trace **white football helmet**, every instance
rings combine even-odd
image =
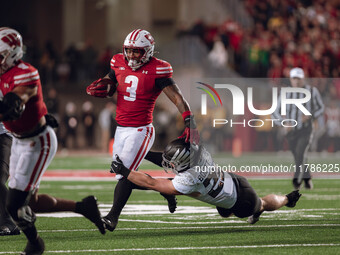
[[[148,31],[140,29],[136,29],[127,35],[127,36],[124,41],[123,48],[124,55],[128,62],[128,64],[132,69],[134,71],[139,68],[143,65],[148,62],[153,55],[154,51],[154,39],[150,33]],[[137,49],[142,50],[142,56],[138,61],[134,59],[128,59],[126,51],[126,49]]]
[[[20,60],[23,56],[23,47],[22,38],[20,34],[15,30],[7,27],[1,27],[0,30],[0,76],[4,73],[10,68],[15,65],[16,61]]]

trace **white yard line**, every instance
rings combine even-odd
[[[234,226],[236,225],[228,226],[230,225],[222,226],[199,226],[177,227],[153,227],[143,228],[145,227],[137,228],[119,228],[115,229],[115,233],[117,231],[133,231],[156,230],[173,230],[196,229],[227,229],[250,228],[275,228],[308,227],[340,227],[340,224],[291,224],[289,225],[240,225]],[[59,232],[78,232],[99,231],[96,229],[73,229],[69,230],[63,229],[59,229],[61,230],[40,230],[38,231],[42,233]],[[134,220],[128,220],[131,221],[136,221]],[[120,221],[124,221],[126,220],[122,220]],[[140,222],[142,221],[137,221]]]
[[[45,251],[45,253],[80,253],[85,254],[83,253],[100,252],[120,252],[143,251],[164,251],[187,250],[206,250],[229,249],[243,249],[266,248],[278,248],[301,247],[329,247],[340,246],[340,244],[335,243],[331,243],[327,244],[323,243],[313,244],[288,244],[266,245],[256,245],[234,246],[229,246],[195,247],[172,247],[164,248],[166,247],[152,248],[138,248],[116,249],[104,249],[92,250],[94,249],[88,250],[61,250],[49,251]],[[0,252],[0,254],[16,254],[19,252]]]
[[[164,205],[136,204],[129,204],[125,206],[122,212],[122,215],[144,215],[142,216],[151,215],[165,215],[173,217],[180,216],[184,214],[200,215],[201,214],[218,215],[216,209],[211,207],[203,206],[179,206],[174,214],[170,214],[168,210],[168,206]],[[329,212],[333,211],[338,212],[339,208],[322,208],[316,209],[311,208],[309,209],[295,209],[279,210],[272,212],[265,212],[262,217],[266,217],[270,215],[285,214],[291,215],[292,213],[307,212]],[[75,217],[82,217],[82,215],[71,212],[57,212],[55,213],[38,213],[37,216],[40,217],[64,218]],[[102,215],[104,215],[108,212],[112,205],[110,204],[98,204]],[[170,221],[172,222],[154,221],[145,221],[143,222],[162,223],[186,224],[182,222],[178,222]],[[230,222],[230,220],[226,221],[221,219],[221,221],[210,223],[217,223]],[[242,222],[242,221],[237,219],[237,222]],[[199,222],[194,224],[200,224]]]

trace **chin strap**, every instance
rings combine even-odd
[[[142,62],[139,63],[135,60],[129,60],[128,62],[128,66],[131,67],[132,70],[135,71],[139,68],[145,64]]]

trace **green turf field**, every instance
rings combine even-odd
[[[212,154],[215,162],[221,165],[230,164],[238,168],[243,165],[259,165],[262,163],[274,165],[287,164],[291,164],[293,161],[293,155],[289,152],[272,153],[266,152],[261,153],[245,153],[240,157],[236,158],[231,155],[231,153],[226,153]],[[80,155],[63,155],[57,154],[48,169],[108,169],[113,158],[109,155],[104,155],[89,156],[88,154]],[[309,153],[308,159],[308,163],[313,164],[330,164],[339,163],[340,154],[331,154]],[[159,167],[144,159],[140,169],[159,169]]]
[[[134,191],[122,215],[117,228],[114,232],[107,232],[104,236],[99,233],[91,222],[74,214],[39,214],[36,224],[46,246],[46,254],[322,254],[340,254],[340,179],[314,179],[315,190],[307,191],[302,189],[302,196],[296,207],[292,209],[285,207],[273,213],[264,213],[260,221],[254,225],[249,225],[246,220],[233,217],[226,219],[220,218],[213,207],[185,196],[178,198],[178,210],[173,214],[168,213],[165,201],[158,193],[151,191]],[[90,194],[95,195],[99,201],[101,213],[105,216],[110,207],[115,183],[96,181],[42,181],[39,193],[48,193],[61,197],[78,200]],[[265,180],[251,179],[250,182],[261,197],[269,193],[286,194],[292,190],[291,183],[289,179],[269,179]],[[19,236],[0,237],[0,254],[17,254],[25,248],[26,240],[23,234]],[[69,160],[62,160],[59,156],[51,166],[57,168],[83,168],[75,165]],[[94,161],[83,159],[84,167],[91,169],[90,165],[95,165]],[[106,157],[100,158],[96,157],[96,161],[111,161]]]

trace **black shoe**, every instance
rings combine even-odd
[[[309,190],[313,189],[314,186],[312,180],[310,179],[304,179],[304,185],[305,189],[309,189]]]
[[[0,236],[15,235],[19,235],[20,233],[20,231],[18,227],[12,223],[13,224],[6,224],[0,227]]]
[[[257,213],[256,212],[253,216],[252,214],[250,217],[249,216],[247,222],[250,224],[254,224],[258,222],[260,218],[260,215],[264,212],[262,211]]]
[[[301,182],[298,182],[298,179],[293,179],[292,184],[293,182],[293,186],[295,190],[299,190],[301,185]]]
[[[295,190],[285,196],[288,198],[288,203],[285,205],[288,207],[295,207],[295,206],[297,202],[301,196],[301,193],[300,195],[299,190]]]
[[[38,237],[36,241],[37,242],[32,243],[28,241],[25,250],[20,254],[23,255],[40,255],[44,253],[45,247],[43,239],[39,236]]]
[[[80,213],[96,225],[96,226],[99,230],[101,234],[105,234],[105,228],[103,223],[101,219],[101,215],[99,211],[97,203],[97,199],[93,196],[89,196],[85,198],[79,203],[81,203],[81,207],[84,208]]]
[[[109,217],[108,215],[104,217],[103,216],[102,221],[106,229],[112,232],[116,227],[118,223],[118,219],[117,218]]]
[[[174,213],[176,211],[177,205],[177,199],[175,195],[168,195],[163,193],[159,193],[168,201],[168,208],[170,212],[170,213]]]
[[[250,224],[254,224],[258,222],[260,218],[261,217],[257,217],[253,215],[252,215],[248,217],[247,222]]]

